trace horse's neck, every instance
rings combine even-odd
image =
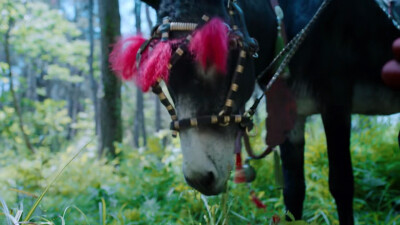
[[[330,25],[342,29],[346,29],[346,27],[355,27],[358,29],[349,29],[357,33],[364,32],[368,32],[371,26],[374,27],[385,27],[385,29],[390,28],[387,25],[388,18],[382,18],[385,17],[375,2],[375,0],[331,0],[322,17],[327,16],[325,22],[329,21]],[[289,37],[291,37],[299,32],[304,27],[305,27],[310,20],[314,15],[324,0],[279,0],[281,6],[285,14],[285,19],[284,19]],[[332,30],[330,27],[326,29]],[[368,24],[368,27],[363,25]]]
[[[239,4],[242,8],[244,13],[247,26],[250,36],[254,37],[259,43],[260,50],[259,55],[259,59],[255,60],[256,70],[257,73],[261,72],[266,62],[272,61],[275,47],[276,33],[276,22],[275,15],[271,8],[269,0],[239,0]]]

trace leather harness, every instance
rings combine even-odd
[[[235,0],[228,0],[227,10],[231,19],[232,27],[227,25],[230,29],[230,37],[237,42],[234,46],[239,52],[236,67],[226,99],[225,103],[220,112],[216,115],[204,115],[192,118],[179,119],[176,113],[175,107],[170,102],[161,86],[161,80],[158,80],[152,87],[152,92],[156,94],[169,113],[172,121],[170,127],[175,138],[180,130],[196,127],[213,125],[226,126],[232,124],[238,124],[241,130],[247,152],[250,157],[254,159],[259,159],[264,157],[274,150],[269,147],[260,155],[255,155],[251,147],[249,139],[249,132],[254,128],[252,118],[260,102],[275,81],[284,71],[288,63],[295,53],[299,46],[303,42],[312,26],[331,0],[325,0],[307,26],[300,31],[282,50],[266,68],[266,69],[257,76],[257,81],[265,78],[266,74],[274,69],[274,65],[281,62],[275,72],[268,84],[263,88],[264,94],[257,98],[253,104],[248,110],[241,114],[233,114],[232,112],[239,88],[238,77],[243,76],[245,59],[250,56],[257,58],[258,44],[256,40],[250,37],[245,22],[243,12]],[[190,33],[179,45],[172,55],[168,68],[170,70],[187,51],[187,46],[192,38],[192,32],[209,21],[211,18],[204,14],[200,23],[186,23],[170,21],[168,17],[164,18],[162,24],[156,25],[153,29],[151,38],[142,45],[138,52],[136,60],[138,66],[142,55],[153,41],[168,41],[170,32],[177,31],[185,31]],[[286,42],[287,38],[283,21],[283,13],[279,5],[278,0],[270,0],[277,17],[277,30]],[[237,138],[242,138],[239,134]]]

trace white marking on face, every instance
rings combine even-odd
[[[233,157],[235,137],[235,130],[231,127],[227,127],[224,129],[214,129],[204,127],[206,128],[190,128],[180,131],[180,138],[183,157],[183,172],[186,179],[193,181],[199,186],[191,184],[193,187],[205,194],[218,194],[224,190],[226,183],[229,178],[230,172],[233,167]],[[179,118],[191,118],[196,116],[196,108],[188,97],[178,97],[177,102],[177,112]],[[200,184],[205,176],[212,173],[214,181],[209,184]]]
[[[212,65],[213,66],[207,66],[209,67],[205,68],[199,63],[197,63],[196,67],[196,71],[199,76],[201,79],[209,84],[213,84],[216,79],[216,77],[218,74],[216,70],[216,67]]]

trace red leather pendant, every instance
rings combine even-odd
[[[400,62],[400,38],[396,39],[393,43],[392,48],[395,59],[399,62]]]
[[[381,74],[383,82],[388,86],[395,89],[400,89],[400,64],[399,62],[395,60],[392,60],[385,64],[385,65],[382,70],[382,74]]]

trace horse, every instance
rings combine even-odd
[[[244,105],[251,98],[256,82],[264,87],[271,77],[256,79],[255,74],[259,74],[275,56],[278,29],[275,9],[267,0],[240,0],[236,1],[218,0],[141,0],[156,9],[159,26],[153,31],[155,39],[159,41],[139,39],[126,56],[129,67],[119,66],[115,56],[113,69],[122,72],[122,76],[132,73],[132,64],[140,65],[143,59],[149,62],[136,69],[145,73],[145,79],[138,77],[134,78],[145,92],[152,87],[172,116],[171,128],[179,133],[183,158],[183,174],[188,184],[205,195],[216,195],[224,191],[234,164],[234,150],[239,132],[250,127],[244,116]],[[270,131],[275,137],[266,139],[275,145],[280,145],[284,180],[283,192],[286,209],[292,213],[296,219],[301,219],[305,191],[304,168],[304,129],[306,116],[321,114],[326,135],[329,161],[329,188],[336,202],[340,224],[354,224],[352,204],[354,189],[350,150],[351,113],[370,114],[392,114],[400,111],[400,92],[386,87],[380,79],[380,71],[385,62],[392,58],[391,43],[400,33],[392,26],[391,22],[372,0],[333,0],[319,18],[289,64],[290,76],[279,80],[271,92],[267,92],[268,110],[274,110],[267,119],[283,127],[276,136]],[[293,39],[312,17],[323,0],[280,0],[280,6],[283,12],[287,40]],[[174,103],[170,103],[159,83],[161,79],[165,80],[168,91]],[[291,113],[283,110],[294,104]],[[233,2],[237,7],[228,6]],[[284,114],[275,118],[274,114]],[[174,31],[172,22],[176,22]]]

